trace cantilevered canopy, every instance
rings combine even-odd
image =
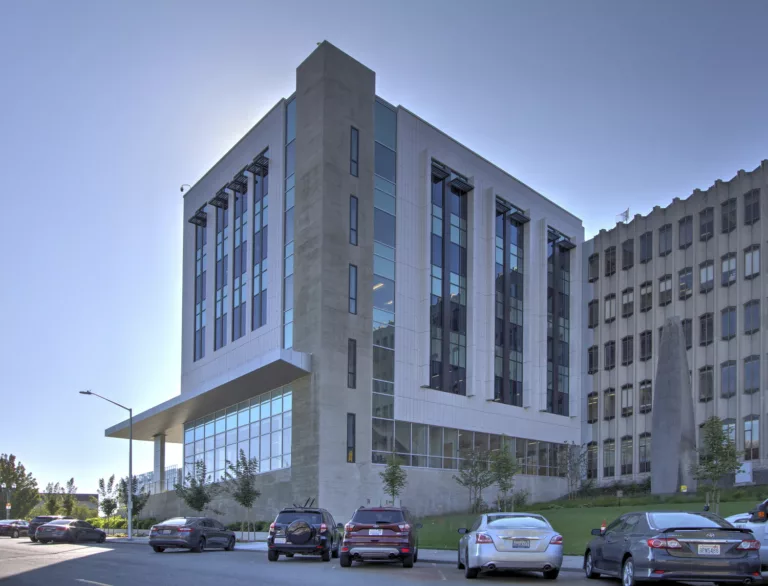
[[[133,437],[138,440],[151,441],[155,435],[166,434],[166,442],[183,443],[183,423],[196,419],[278,387],[286,385],[311,373],[311,359],[310,355],[287,349],[273,351],[257,359],[258,365],[251,362],[244,365],[241,371],[231,371],[222,378],[210,381],[207,386],[195,391],[177,396],[133,417]],[[129,421],[125,420],[105,430],[105,436],[128,439],[129,435]]]

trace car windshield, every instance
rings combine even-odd
[[[550,528],[549,524],[540,518],[525,516],[489,516],[488,519],[489,520],[488,527],[495,529],[506,529],[527,528],[546,529]]]
[[[33,519],[32,522],[39,523],[47,523],[54,519],[54,517],[48,516],[38,516]]]
[[[173,518],[166,520],[159,524],[164,525],[172,525],[181,526],[193,523],[195,519],[189,518],[191,519],[183,518]]]
[[[652,526],[657,529],[682,528],[728,528],[732,527],[730,523],[716,516],[704,513],[669,512],[671,513],[651,513],[649,517]]]
[[[315,512],[299,512],[296,511],[292,512],[282,512],[277,516],[276,523],[281,524],[290,524],[298,520],[303,520],[312,525],[318,525],[322,523],[322,514]]]
[[[404,522],[404,517],[402,511],[392,510],[359,510],[354,515],[352,519],[354,523],[373,525],[378,524],[398,524]]]

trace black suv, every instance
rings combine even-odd
[[[275,520],[270,526],[268,540],[268,561],[277,561],[281,554],[291,559],[295,554],[308,555],[320,555],[323,561],[330,561],[331,557],[337,558],[339,554],[339,549],[343,536],[343,525],[336,523],[329,512],[320,508],[293,507],[284,509],[278,514]]]
[[[56,520],[63,519],[74,519],[73,517],[56,515],[42,515],[34,518],[29,522],[28,529],[28,536],[32,542],[37,542],[37,539],[35,535],[37,530],[40,526]]]

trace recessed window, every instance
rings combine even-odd
[[[597,479],[598,475],[598,451],[596,442],[590,442],[587,444],[586,475],[588,479]]]
[[[605,250],[605,276],[607,277],[615,274],[616,270],[616,247],[612,246]]]
[[[202,359],[205,354],[206,309],[206,294],[207,252],[206,248],[207,240],[207,229],[206,225],[201,226],[197,225],[195,227],[195,323],[194,356],[195,361]]]
[[[226,345],[228,337],[227,332],[228,287],[229,281],[228,277],[229,237],[229,216],[228,209],[216,207],[216,266],[215,315],[214,350],[218,350]]]
[[[625,436],[621,438],[621,475],[631,475],[633,472],[633,440],[631,436]]]
[[[755,415],[748,415],[744,421],[744,461],[759,460],[759,416]]]
[[[732,231],[736,228],[736,215],[737,205],[736,198],[732,198],[721,204],[721,233],[728,233]]]
[[[649,281],[640,284],[640,311],[643,312],[650,310],[652,307],[652,283]]]
[[[599,277],[599,254],[596,253],[591,255],[588,260],[588,281],[591,282],[597,281]]]
[[[348,374],[347,387],[352,389],[356,388],[357,353],[356,348],[356,340],[350,338],[348,341]]]
[[[640,360],[645,361],[650,360],[652,356],[652,332],[648,330],[640,333]]]
[[[736,362],[732,360],[721,363],[721,396],[725,398],[733,397],[736,393]]]
[[[701,211],[699,215],[700,229],[700,241],[706,241],[713,237],[714,229],[714,208],[708,207]]]
[[[679,283],[679,299],[686,299],[692,295],[692,267],[687,267],[679,271],[678,277]]]
[[[347,463],[355,463],[356,459],[356,415],[353,413],[347,413],[347,442],[346,459]]]
[[[634,340],[633,336],[628,336],[621,339],[621,361],[622,365],[626,366],[632,364],[633,360],[634,350]]]
[[[744,196],[744,222],[746,226],[757,222],[760,218],[760,189],[758,188],[747,192]]]
[[[638,453],[639,451],[639,473],[647,473],[651,471],[651,433],[645,432],[638,436],[639,440]]]
[[[598,394],[595,392],[593,392],[588,395],[587,414],[587,423],[590,424],[594,423],[598,421]]]
[[[659,305],[664,306],[670,304],[672,300],[672,282],[671,275],[666,275],[661,277],[659,281]]]
[[[588,349],[588,374],[593,374],[598,371],[599,367],[598,361],[599,357],[598,346],[593,346]]]
[[[692,319],[683,319],[681,323],[685,337],[686,349],[690,349],[692,346]]]
[[[645,263],[649,262],[652,258],[653,254],[652,250],[653,246],[653,234],[650,230],[640,236],[640,263]]]
[[[359,168],[359,132],[357,128],[351,126],[350,151],[350,174],[353,176],[358,177]]]
[[[706,313],[700,316],[700,346],[704,346],[712,344],[714,335],[713,320],[713,313]]]
[[[753,355],[744,359],[744,394],[750,394],[759,391],[760,387],[760,357],[757,355]]]
[[[639,393],[640,397],[639,409],[642,414],[648,413],[652,411],[652,381],[647,379],[639,382]]]
[[[615,366],[615,341],[610,341],[604,344],[604,370],[612,370]]]
[[[749,247],[744,250],[745,267],[744,272],[744,279],[751,279],[760,274],[760,248],[757,244]]]
[[[615,393],[615,389],[609,388],[604,391],[604,420],[610,420],[615,419],[616,415]]]
[[[358,198],[352,194],[350,197],[349,220],[349,243],[356,246],[358,245]]]
[[[588,328],[596,328],[599,324],[599,303],[597,300],[589,301],[588,308]]]
[[[709,291],[713,288],[714,278],[714,264],[712,260],[706,261],[700,264],[700,290],[703,294]]]
[[[349,313],[353,314],[357,314],[357,266],[350,264],[349,267],[348,300],[349,301],[348,306]]]
[[[727,307],[721,311],[721,338],[724,340],[730,340],[736,336],[737,328],[737,313],[735,307]]]
[[[626,318],[632,315],[634,310],[634,290],[630,288],[623,291],[622,294],[622,317]]]
[[[730,253],[721,257],[721,285],[727,287],[735,283],[737,274],[736,257],[736,253]]]
[[[744,333],[748,335],[758,332],[760,328],[760,300],[753,300],[748,302],[744,306]]]
[[[630,384],[626,384],[621,387],[621,417],[628,417],[632,416],[633,412],[633,386]]]
[[[623,270],[627,270],[634,265],[634,239],[629,239],[624,241],[622,245],[622,266]]]
[[[667,224],[659,228],[659,256],[665,256],[672,252],[672,224]]]
[[[607,295],[604,301],[604,319],[605,323],[609,323],[615,320],[616,316],[616,299],[615,294]]]
[[[610,439],[604,441],[603,448],[603,477],[611,477],[615,476],[615,440]]]
[[[699,401],[705,403],[713,400],[714,394],[713,370],[712,366],[705,366],[699,369]]]
[[[693,217],[689,215],[683,218],[679,222],[679,248],[684,249],[688,247],[692,244],[693,236]]]

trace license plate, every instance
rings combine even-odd
[[[282,537],[277,537],[274,539],[274,543],[277,544],[285,544],[286,542],[286,538]]]
[[[530,548],[530,540],[524,539],[514,539],[512,542],[512,547],[515,548]]]
[[[720,545],[698,545],[698,555],[707,556],[720,556]]]
[[[369,529],[368,534],[371,535],[380,536],[383,534],[383,530],[381,529]]]
[[[171,533],[171,530],[162,530],[161,533],[165,535],[167,535]]]

